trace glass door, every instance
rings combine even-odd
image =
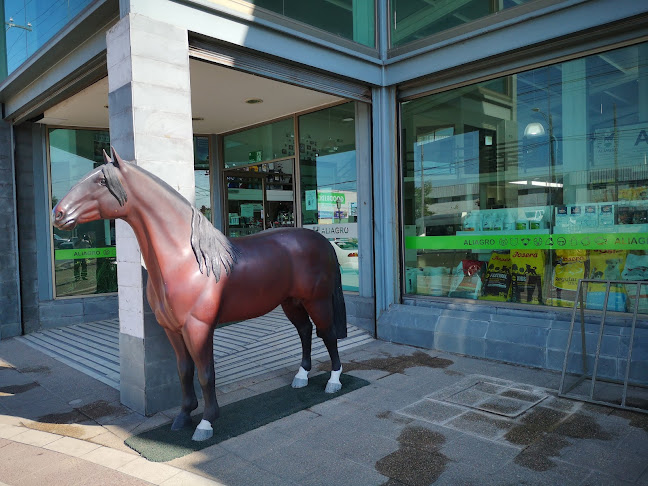
[[[227,216],[228,227],[227,234],[231,237],[236,237],[250,235],[269,228],[290,227],[295,226],[293,178],[293,171],[294,163],[292,158],[266,163],[253,165],[224,172],[227,194]]]

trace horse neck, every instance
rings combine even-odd
[[[136,169],[131,169],[131,173],[128,196],[128,201],[131,206],[130,212],[124,219],[132,228],[138,241],[145,262],[150,273],[152,269],[161,268],[166,262],[175,261],[183,254],[182,248],[186,247],[190,249],[191,229],[191,207],[156,181]]]

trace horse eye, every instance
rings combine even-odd
[[[99,182],[102,186],[106,186],[107,182],[106,183],[106,178],[101,178]]]

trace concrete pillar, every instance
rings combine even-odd
[[[195,198],[188,43],[187,31],[131,12],[125,15],[107,34],[107,57],[109,84],[109,110],[111,143],[124,160],[130,160],[161,178],[177,190],[193,204]],[[180,404],[180,390],[173,351],[162,328],[158,325],[146,301],[145,290],[147,273],[142,263],[140,250],[131,228],[122,221],[117,221],[116,231],[119,296],[120,338],[120,386],[122,403],[137,411],[148,415]]]
[[[396,141],[396,91],[394,87],[373,88],[372,104],[373,130],[372,142],[373,146],[374,242],[374,260],[377,331],[378,337],[381,337],[380,315],[388,309],[391,304],[398,302],[400,291],[400,272],[398,214],[398,183]]]
[[[20,294],[19,261],[17,238],[17,224],[15,180],[13,150],[14,146],[12,128],[11,124],[0,120],[0,232],[4,235],[0,240],[0,307],[3,315],[0,321],[0,339],[4,339],[21,334],[21,315]]]

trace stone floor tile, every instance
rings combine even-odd
[[[514,459],[520,451],[519,449],[505,444],[501,444],[471,435],[463,434],[462,436],[450,441],[441,447],[441,452],[447,456],[450,460],[464,464],[480,470],[488,474],[495,472]],[[479,451],[478,455],[474,451]]]
[[[224,486],[223,483],[218,482],[203,476],[185,471],[183,471],[161,483],[160,486]]]
[[[27,430],[27,428],[16,425],[4,424],[0,424],[0,438],[6,439],[10,439],[13,437],[23,433]]]
[[[123,466],[138,459],[138,455],[128,453],[104,447],[101,447],[81,456],[82,459],[113,469],[118,469]]]
[[[100,447],[98,444],[94,444],[86,441],[67,437],[63,437],[44,446],[44,448],[50,450],[75,457],[79,457],[88,453]]]
[[[445,425],[456,429],[462,432],[479,436],[488,439],[494,440],[500,438],[514,426],[514,422],[507,420],[498,418],[495,415],[477,412],[468,412],[447,422]]]
[[[154,463],[140,457],[123,465],[116,469],[119,471],[149,482],[158,485],[178,474],[180,470],[162,463]]]
[[[61,438],[61,436],[54,434],[49,433],[36,430],[28,430],[28,429],[24,432],[11,437],[11,440],[18,442],[30,445],[39,446],[44,446]]]
[[[447,422],[465,413],[467,409],[462,407],[434,400],[423,399],[398,411],[398,413],[410,417],[428,421],[439,424]]]

